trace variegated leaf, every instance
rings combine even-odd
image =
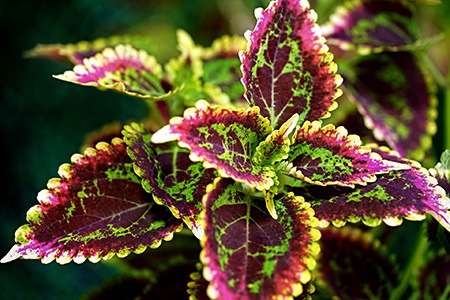
[[[25,53],[25,57],[39,58],[43,58],[70,63],[74,65],[82,64],[84,59],[94,56],[98,53],[100,53],[106,48],[114,47],[120,44],[127,44],[139,49],[144,50],[150,53],[154,51],[155,47],[154,43],[147,38],[135,36],[129,36],[114,36],[106,38],[99,38],[93,41],[82,41],[75,44],[40,44]]]
[[[176,58],[170,60],[165,66],[168,76],[169,81],[173,83],[176,86],[180,86],[186,84],[186,80],[195,79],[199,79],[203,74],[203,69],[201,57],[202,53],[202,49],[195,44],[191,36],[185,30],[177,30],[176,35],[177,33],[178,50],[180,51],[180,55]]]
[[[341,104],[338,110],[332,115],[330,119],[326,120],[327,124],[333,124],[337,127],[341,126],[347,129],[350,134],[354,134],[359,136],[363,144],[371,144],[376,143],[380,145],[387,146],[385,142],[377,140],[374,136],[372,131],[367,128],[364,123],[364,119],[362,114],[357,110],[353,102],[346,99],[345,104]],[[354,110],[348,111],[341,111],[342,105],[350,105],[354,106]],[[334,122],[334,117],[338,115],[340,111],[342,113],[339,119]],[[344,95],[347,93],[344,87]]]
[[[179,146],[191,149],[190,160],[195,161],[203,161],[205,168],[216,168],[222,177],[230,177],[240,182],[246,183],[260,190],[268,189],[274,183],[272,178],[274,174],[271,168],[258,165],[251,160],[257,146],[266,135],[272,131],[268,120],[260,115],[257,107],[246,110],[231,108],[223,108],[219,106],[211,106],[205,101],[199,101],[194,108],[190,108],[185,111],[183,118],[179,117],[172,118],[169,125],[165,126],[153,135],[152,142],[157,143],[162,143],[178,139]]]
[[[330,221],[336,226],[343,226],[347,221],[354,222],[361,221],[368,226],[378,226],[382,221],[391,226],[401,225],[403,218],[410,220],[423,220],[427,212],[438,220],[440,224],[450,231],[450,202],[442,188],[438,186],[436,179],[430,176],[428,172],[416,162],[408,161],[400,158],[396,152],[390,152],[384,149],[372,149],[387,160],[410,165],[408,170],[392,170],[384,174],[377,175],[377,180],[364,186],[357,186],[353,189],[348,187],[332,186],[321,187],[317,186],[307,186],[293,189],[295,194],[304,196],[307,201],[311,203],[316,213],[317,218],[322,221],[325,227]]]
[[[432,135],[436,132],[437,100],[434,94],[434,86],[413,53],[406,52],[376,54],[360,58],[353,67],[354,76],[350,76],[346,82],[346,87],[351,100],[355,102],[360,112],[364,117],[366,126],[373,131],[375,137],[379,140],[386,141],[389,146],[403,156],[417,160],[423,159],[425,153],[432,145]]]
[[[325,39],[321,36],[320,29],[316,23],[317,14],[309,8],[309,3],[305,0],[278,0],[272,2],[266,10],[257,10],[255,13],[257,17],[257,23],[253,32],[249,33],[247,49],[241,56],[243,75],[242,81],[246,91],[245,96],[251,105],[260,107],[262,115],[270,119],[272,127],[276,129],[296,113],[300,115],[299,124],[306,120],[315,120],[328,116],[330,111],[338,107],[334,99],[340,95],[338,88],[342,80],[340,76],[335,74],[337,68],[336,64],[332,61],[333,57],[324,43]]]
[[[187,298],[186,285],[190,280],[190,275],[196,268],[199,263],[199,254],[201,249],[198,239],[183,232],[174,235],[173,240],[168,243],[164,243],[157,249],[137,255],[132,254],[125,259],[118,260],[113,264],[120,272],[121,276],[105,282],[91,290],[83,299],[88,300],[111,299],[183,299]]]
[[[430,169],[430,173],[436,178],[439,184],[445,191],[448,197],[450,197],[450,149],[448,149],[441,155],[440,162],[438,162],[434,168]]]
[[[426,234],[427,238],[430,243],[430,247],[434,250],[433,253],[437,253],[436,250],[437,249],[444,251],[450,256],[450,231],[448,231],[435,220],[430,218],[431,219],[427,219],[426,228]]]
[[[261,165],[270,166],[279,161],[288,157],[291,142],[290,144],[289,136],[295,128],[298,121],[298,114],[296,114],[293,116],[281,126],[279,130],[274,130],[264,141],[260,143],[256,149],[256,152],[253,159],[257,164]]]
[[[204,73],[202,57],[203,49],[199,46],[195,44],[191,36],[183,30],[177,30],[178,50],[181,52],[179,56],[170,60],[165,66],[167,80],[173,88],[177,98],[182,101],[181,111],[177,114],[171,114],[176,115],[181,114],[184,108],[192,106],[200,99],[207,99],[217,104],[229,104],[229,97],[221,91],[219,87],[207,83],[203,83],[202,77]]]
[[[202,275],[202,264],[200,263],[198,264],[197,265],[197,271],[190,274],[190,278],[193,280],[188,283],[188,289],[187,291],[190,296],[189,300],[210,300],[210,299],[207,294],[207,290],[209,283]]]
[[[93,148],[99,143],[103,141],[107,142],[111,141],[115,138],[121,138],[122,136],[121,131],[122,133],[123,125],[121,122],[115,121],[115,122],[107,124],[98,129],[91,132],[86,135],[83,144],[81,148],[83,152],[85,149],[90,147]]]
[[[207,61],[212,61],[219,57],[214,56],[219,49],[216,49],[215,43],[209,48],[204,49],[200,46],[196,45],[190,35],[183,30],[178,30],[177,33],[179,56],[170,60],[165,66],[165,74],[163,82],[165,89],[171,92],[166,96],[174,96],[170,99],[176,99],[180,102],[175,105],[171,105],[171,116],[181,114],[184,108],[192,106],[200,99],[207,99],[212,103],[222,105],[230,105],[230,98],[227,94],[223,92],[220,86],[207,81],[215,81],[214,74],[214,70],[205,70],[203,59]],[[228,51],[235,51],[232,46]]]
[[[330,21],[322,27],[325,36],[330,44],[335,44],[344,50],[357,49],[362,53],[366,53],[372,51],[393,50],[397,50],[402,47],[410,46],[417,41],[417,31],[410,5],[403,1],[379,0],[357,0],[355,1],[348,1],[344,4],[338,7],[335,13],[330,17]]]
[[[437,255],[431,259],[428,260],[425,266],[424,266],[418,271],[417,286],[417,290],[416,299],[424,300],[429,299],[450,299],[450,255],[446,254],[440,254],[442,255]]]
[[[354,135],[348,135],[347,130],[342,127],[335,128],[332,124],[321,127],[321,123],[317,121],[312,122],[306,121],[302,126],[297,129],[292,138],[292,142],[287,161],[289,164],[287,170],[289,175],[313,184],[322,185],[337,185],[353,187],[356,184],[364,185],[377,179],[376,174],[385,173],[393,169],[399,169],[410,168],[407,165],[383,160],[380,155],[373,153],[369,147],[361,146],[361,142],[358,136]]]
[[[58,171],[62,179],[51,179],[48,183],[48,190],[41,191],[38,196],[40,204],[33,207],[27,213],[28,224],[21,226],[16,233],[16,244],[0,262],[6,262],[19,258],[40,258],[44,264],[55,260],[61,264],[73,261],[80,263],[88,259],[93,262],[110,258],[115,254],[122,257],[132,252],[142,252],[148,247],[158,247],[163,239],[170,240],[174,232],[181,229],[182,223],[173,216],[167,208],[156,204],[141,186],[140,179],[133,171],[132,162],[126,152],[126,146],[122,140],[116,138],[111,144],[99,143],[95,149],[89,147],[83,155],[72,155],[72,164],[63,164]]]
[[[163,86],[162,79],[162,69],[154,57],[142,50],[138,50],[129,45],[124,45],[120,44],[112,48],[106,48],[101,52],[92,57],[85,59],[82,64],[76,65],[72,71],[67,71],[63,74],[54,76],[56,78],[78,84],[97,87],[101,89],[110,89],[140,98],[146,98],[159,99],[167,94]]]
[[[241,64],[238,55],[239,51],[244,50],[246,46],[246,41],[243,37],[235,36],[225,36],[214,41],[211,46],[202,50],[203,72],[203,78],[204,84],[211,84],[217,86],[228,96],[231,101],[237,102],[243,100],[244,89],[240,80],[242,75],[240,68]]]
[[[181,149],[176,145],[156,145],[151,142],[151,134],[141,125],[134,123],[129,126],[126,126],[123,132],[125,141],[129,148],[129,154],[132,158],[135,164],[135,170],[138,175],[142,177],[142,184],[145,190],[153,195],[155,201],[168,207],[177,218],[181,218],[195,234],[199,237],[203,236],[203,231],[198,222],[199,215],[203,208],[201,199],[206,190],[206,186],[211,183],[217,175],[214,169],[205,169],[201,163],[193,162],[189,159],[189,153],[186,149]]]
[[[334,291],[334,296],[340,299],[389,299],[395,289],[400,283],[400,278],[395,263],[385,248],[381,246],[379,241],[373,238],[370,233],[365,233],[358,229],[347,225],[346,227],[338,229],[331,227],[321,230],[322,235],[320,243],[322,251],[321,252],[318,266],[318,270],[321,281]]]
[[[304,202],[302,197],[296,197],[292,194],[278,194],[274,204],[279,216],[278,220],[274,219],[267,213],[263,199],[258,199],[239,191],[234,180],[221,178],[207,188],[207,193],[204,198],[205,208],[205,238],[202,242],[204,247],[201,257],[205,267],[203,274],[210,283],[207,294],[214,299],[260,299],[287,298],[292,295],[296,296],[302,293],[302,283],[307,283],[310,279],[310,269],[314,267],[315,263],[313,256],[319,252],[316,241],[320,236],[318,230],[312,227],[317,226],[317,221],[313,216],[313,212],[308,204]]]

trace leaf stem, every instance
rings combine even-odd
[[[425,222],[422,222],[422,224],[419,236],[416,241],[416,243],[414,246],[414,252],[411,257],[409,261],[408,265],[404,273],[400,283],[394,291],[390,297],[390,300],[396,300],[403,299],[404,294],[411,282],[412,276],[417,269],[420,265],[423,259],[423,256],[427,248],[428,244],[427,238],[424,233],[425,226]]]
[[[164,120],[161,114],[161,112],[156,103],[154,100],[147,100],[146,103],[148,105],[149,111],[149,118],[153,121],[158,125],[158,128],[160,128],[165,125],[166,125]]]
[[[439,71],[435,64],[428,55],[424,55],[424,58],[427,69],[430,73],[433,78],[438,85],[445,87],[447,87],[448,83],[448,80],[446,80],[445,75],[446,74],[442,74],[440,70]]]

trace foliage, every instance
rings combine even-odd
[[[177,31],[180,55],[161,65],[142,38],[126,36],[65,45],[39,45],[27,55],[72,63],[73,69],[53,77],[73,83],[118,92],[145,102],[149,109],[148,117],[142,121],[109,128],[88,142],[83,154],[73,154],[70,164],[63,164],[58,171],[60,178],[50,179],[45,190],[38,194],[39,203],[27,212],[27,223],[16,230],[16,243],[1,261],[5,263],[19,258],[40,259],[44,264],[55,260],[60,263],[108,260],[115,256],[123,258],[133,253],[143,255],[124,259],[123,266],[131,271],[128,276],[90,294],[91,299],[105,297],[116,290],[133,289],[133,295],[145,297],[162,295],[165,286],[194,299],[253,299],[326,297],[355,298],[400,298],[408,292],[418,298],[448,296],[448,263],[450,220],[450,150],[446,150],[435,167],[428,170],[419,163],[434,159],[426,154],[433,148],[432,139],[437,129],[437,84],[424,61],[424,49],[433,45],[433,39],[421,39],[414,21],[413,5],[402,1],[366,0],[343,4],[322,27],[317,24],[317,15],[306,0],[273,0],[266,9],[256,9],[257,26],[243,37],[223,36],[207,47],[197,45],[185,31]],[[387,237],[403,220],[425,220],[427,214],[434,218],[427,218],[429,245],[422,231],[418,233],[408,262],[402,270],[381,241]],[[361,118],[366,126],[354,126]],[[364,269],[375,270],[375,275],[366,273]],[[429,277],[419,273],[418,264]],[[369,230],[358,222],[377,229]],[[191,273],[190,278],[177,278]]]

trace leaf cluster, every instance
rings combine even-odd
[[[437,126],[437,84],[424,62],[424,50],[433,40],[421,38],[414,22],[414,8],[408,1],[366,0],[349,2],[338,8],[326,23],[318,25],[317,14],[306,0],[275,0],[265,9],[256,9],[257,26],[243,37],[223,36],[207,47],[197,45],[185,31],[177,31],[179,55],[162,66],[142,38],[129,36],[105,38],[76,44],[39,45],[27,55],[69,62],[74,68],[54,77],[68,82],[116,92],[145,101],[149,116],[141,122],[107,128],[87,141],[83,153],[73,155],[70,164],[63,164],[57,174],[38,195],[39,204],[27,211],[27,223],[16,231],[16,243],[1,262],[22,258],[61,263],[108,260],[115,256],[125,259],[121,266],[131,271],[127,276],[91,293],[87,298],[95,299],[126,290],[137,297],[189,296],[193,299],[254,299],[328,297],[381,299],[402,297],[407,291],[418,298],[449,296],[450,152],[445,150],[435,168],[425,169],[420,162],[426,161]],[[424,221],[428,215],[434,218],[428,218],[413,241],[415,245],[408,261],[402,268],[387,245],[394,243],[390,233],[405,220]]]

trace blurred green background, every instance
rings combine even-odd
[[[64,72],[68,66],[40,59],[24,59],[22,53],[40,43],[70,43],[123,33],[137,33],[150,36],[156,46],[156,54],[163,61],[176,55],[175,29],[181,28],[189,32],[197,43],[207,46],[215,38],[227,33],[243,34],[246,29],[252,29],[254,25],[253,8],[260,6],[265,7],[269,1],[265,0],[189,0],[127,1],[123,0],[35,1],[12,1],[0,0],[0,17],[2,37],[2,55],[0,119],[1,148],[4,160],[1,169],[0,256],[4,256],[14,243],[14,231],[25,222],[26,211],[32,206],[37,204],[36,196],[51,177],[57,177],[58,166],[69,161],[72,154],[78,152],[86,134],[114,120],[127,121],[138,119],[144,116],[146,106],[138,100],[114,93],[78,86],[53,79],[51,75]],[[71,264],[60,266],[54,262],[43,266],[40,261],[17,261],[0,265],[0,299],[76,299],[104,279],[113,275],[118,271],[104,263],[94,264],[87,262],[81,265]],[[444,9],[430,8],[448,22],[449,6],[448,1]],[[331,1],[316,1],[325,5]],[[443,66],[439,64],[447,72],[448,64]]]

